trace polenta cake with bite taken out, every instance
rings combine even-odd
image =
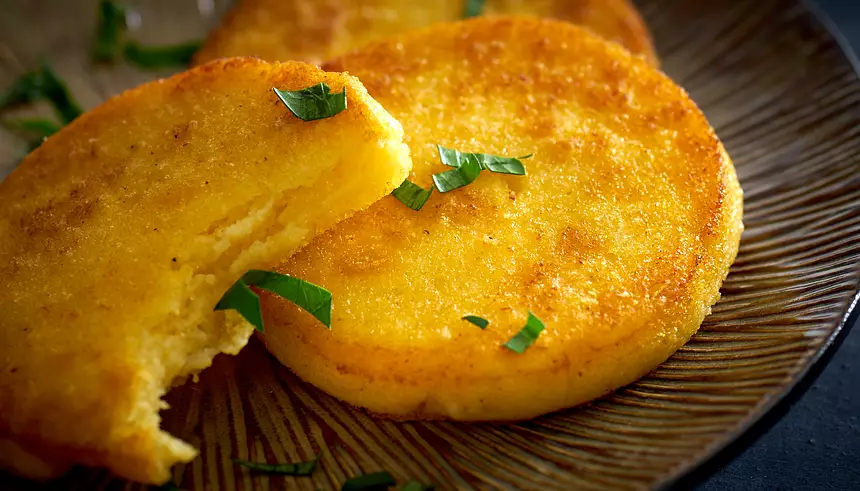
[[[264,298],[265,346],[298,376],[346,402],[399,419],[521,420],[582,403],[636,380],[665,360],[694,334],[719,297],[719,290],[737,253],[742,227],[742,195],[732,162],[702,112],[682,89],[645,61],[577,26],[557,21],[502,16],[441,25],[363,48],[324,65],[327,70],[347,71],[361,79],[371,95],[402,123],[413,158],[413,172],[398,191],[322,234],[276,269],[327,287],[335,301],[331,330],[322,329],[312,317],[287,303]]]
[[[356,78],[297,62],[269,64],[256,58],[224,59],[127,91],[74,120],[29,155],[0,185],[0,466],[31,478],[49,478],[75,464],[104,467],[125,478],[158,485],[168,479],[171,465],[195,458],[195,448],[159,429],[162,395],[173,384],[209,366],[217,352],[236,353],[253,333],[253,327],[233,310],[215,310],[227,290],[248,271],[290,254],[317,234],[389,193],[406,177],[411,165],[401,126],[368,93]]]

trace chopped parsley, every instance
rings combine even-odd
[[[416,211],[421,210],[432,194],[433,187],[426,190],[407,179],[396,189],[391,194],[397,199],[408,207]]]
[[[103,62],[112,61],[120,54],[121,38],[126,27],[125,7],[109,0],[103,0],[99,2],[98,13],[98,20],[95,44],[93,50],[93,60]]]
[[[484,0],[467,0],[464,12],[464,17],[467,18],[473,17],[481,15],[483,8],[484,4]]]
[[[304,121],[312,121],[331,117],[345,110],[347,106],[346,89],[338,93],[332,93],[330,88],[325,82],[297,91],[285,91],[273,88],[276,95],[296,117]]]
[[[330,329],[331,324],[332,296],[330,292],[316,285],[300,279],[270,271],[256,270],[250,270],[228,290],[216,305],[215,310],[235,310],[241,315],[259,331],[264,333],[264,327],[259,296],[249,287],[252,286],[269,291],[295,304],[308,312]]]
[[[531,154],[523,157],[515,158],[476,153],[468,153],[436,145],[442,163],[455,169],[432,175],[436,188],[441,192],[447,192],[468,185],[476,179],[482,170],[498,173],[517,175],[526,175],[526,170],[521,160],[532,157]]]
[[[505,347],[519,354],[521,354],[534,343],[545,327],[542,321],[535,316],[531,311],[529,311],[528,318],[525,326],[516,335],[503,345]]]
[[[38,68],[25,73],[17,79],[11,85],[4,93],[0,94],[0,109],[22,104],[46,100],[50,103],[64,124],[71,122],[83,112],[80,106],[72,97],[66,85],[54,72],[46,62],[42,62]]]
[[[435,484],[423,485],[419,481],[411,480],[405,484],[399,491],[431,491],[435,489],[436,485]]]
[[[60,125],[52,121],[44,119],[12,119],[2,121],[1,125],[14,132],[19,133],[26,137],[30,138],[30,149],[32,150],[41,145],[44,140],[61,129]]]
[[[373,473],[359,476],[348,479],[341,488],[341,491],[367,491],[372,490],[385,489],[396,484],[395,480],[391,474],[385,471]]]
[[[108,0],[102,0],[99,5],[96,38],[93,50],[93,60],[106,62],[113,61],[121,55],[129,62],[141,68],[150,69],[181,65],[188,65],[193,55],[200,48],[200,42],[192,42],[166,46],[144,46],[132,41],[125,41],[126,27],[126,7],[119,3]]]
[[[236,464],[255,471],[288,476],[308,476],[312,474],[316,466],[319,456],[310,461],[295,463],[282,463],[278,464],[258,463],[237,459],[231,459]]]
[[[132,41],[124,45],[123,52],[125,59],[142,68],[158,68],[166,66],[180,65],[188,65],[190,62],[195,52],[199,50],[201,42],[194,42],[165,46],[144,46]]]
[[[482,329],[486,329],[490,322],[487,320],[481,317],[473,315],[469,315],[462,317],[462,319],[471,323],[477,326]]]

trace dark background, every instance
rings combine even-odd
[[[717,470],[707,467],[699,471],[691,481],[678,484],[680,489],[692,488],[697,491],[816,490],[860,491],[860,360],[860,325],[851,330],[820,375],[799,399],[788,403],[786,414],[774,424],[773,420],[780,417],[781,409],[765,417],[772,419],[758,426],[747,439],[759,437],[752,445],[744,447],[747,442],[742,442],[718,460],[723,461],[735,457]],[[856,52],[860,54],[860,0],[814,0],[833,21]],[[696,485],[689,482],[702,481]]]

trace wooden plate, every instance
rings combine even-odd
[[[646,378],[594,403],[518,424],[399,423],[375,419],[300,382],[253,341],[237,358],[220,356],[197,384],[188,384],[169,393],[164,427],[201,448],[201,458],[174,470],[175,481],[184,489],[230,490],[335,489],[349,476],[379,470],[389,470],[401,483],[411,479],[438,483],[440,489],[644,489],[665,487],[696,468],[737,437],[775,405],[805,374],[837,337],[857,300],[860,262],[860,82],[838,39],[805,4],[778,0],[697,2],[650,0],[640,6],[655,38],[665,71],[687,89],[709,117],[735,161],[745,196],[745,231],[738,259],[723,288],[723,297],[694,339]],[[7,0],[0,7],[0,87],[5,87],[20,70],[46,55],[85,105],[91,107],[107,96],[160,74],[144,73],[127,66],[91,67],[88,56],[95,17],[94,1]],[[140,3],[142,25],[133,35],[142,42],[167,43],[201,37],[225,9],[225,2],[177,2],[161,0]],[[278,461],[307,460],[322,451],[321,465],[310,479],[253,475],[231,463],[230,458]],[[78,469],[45,489],[138,489],[99,471]],[[25,142],[0,132],[0,175],[5,175],[25,151]],[[3,489],[29,488],[36,485],[3,475],[0,484]]]

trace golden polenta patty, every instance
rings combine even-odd
[[[640,58],[571,24],[522,18],[484,18],[430,28],[349,54],[326,66],[358,76],[372,95],[403,124],[414,165],[410,180],[429,189],[432,174],[452,169],[441,163],[435,145],[502,156],[535,155],[524,161],[527,177],[483,172],[471,185],[443,194],[435,191],[421,211],[413,211],[391,195],[321,235],[278,268],[330,289],[335,301],[331,331],[320,327],[312,317],[283,301],[265,297],[266,347],[303,379],[352,404],[397,417],[472,420],[511,420],[528,418],[589,400],[635,380],[663,361],[694,334],[719,296],[719,289],[735,257],[742,228],[742,196],[733,165],[703,114],[680,87]],[[530,310],[547,326],[530,348],[520,355],[502,346],[524,327]],[[491,321],[485,331],[461,319],[473,314]]]
[[[400,125],[369,97],[358,79],[297,62],[272,64],[249,58],[222,60],[126,92],[83,115],[31,153],[0,186],[0,465],[31,477],[51,477],[75,463],[108,468],[120,476],[150,483],[167,481],[171,464],[193,459],[195,448],[159,430],[160,398],[172,383],[205,368],[218,352],[236,353],[254,329],[233,311],[212,311],[222,294],[249,269],[264,266],[305,244],[311,237],[390,192],[409,173],[410,161]],[[334,93],[346,89],[348,109],[330,118],[311,122],[299,121],[276,97],[271,88],[294,91],[325,82]]]
[[[195,58],[196,64],[227,56],[251,55],[270,60],[297,60],[319,63],[387,37],[426,27],[432,24],[462,19],[466,12],[466,0],[415,1],[411,0],[241,0],[226,17],[221,27],[213,31]],[[487,0],[480,12],[485,15],[518,14],[554,18],[580,24],[657,64],[657,58],[645,24],[629,0]]]

